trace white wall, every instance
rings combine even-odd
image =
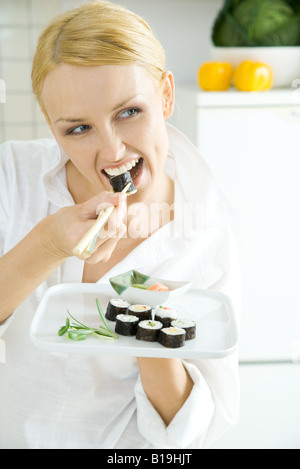
[[[38,35],[52,17],[64,10],[78,6],[85,2],[81,0],[0,0],[0,78],[6,82],[6,104],[0,103],[0,143],[9,139],[28,139],[49,136],[48,128],[41,113],[32,96],[30,78],[32,60]],[[209,57],[210,39],[211,26],[218,11],[222,4],[222,0],[126,0],[113,2],[119,3],[141,15],[148,21],[165,48],[167,56],[167,66],[174,72],[177,82],[195,82],[197,70],[200,64]]]

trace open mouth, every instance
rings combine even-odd
[[[115,167],[103,169],[102,172],[106,177],[110,179],[113,177],[118,176],[124,173],[129,171],[132,179],[133,181],[138,176],[142,168],[143,164],[143,158],[138,158],[140,159],[135,159],[117,168]]]

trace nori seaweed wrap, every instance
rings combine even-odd
[[[161,306],[155,310],[155,320],[162,322],[164,328],[165,327],[170,327],[172,321],[176,319],[177,319],[177,312],[169,307]]]
[[[152,342],[158,341],[158,338],[160,330],[163,326],[161,322],[157,321],[149,320],[145,320],[139,322],[137,330],[136,339],[145,341]]]
[[[128,313],[137,316],[139,319],[139,321],[152,319],[152,310],[151,306],[147,305],[139,304],[133,304],[135,305],[130,305],[128,309]]]
[[[169,328],[164,328],[160,330],[159,336],[158,338],[158,342],[162,345],[169,348],[178,348],[183,346],[185,342],[186,333],[184,329],[179,328],[175,327],[167,327]]]
[[[195,338],[196,336],[196,324],[194,321],[185,319],[179,319],[171,322],[171,326],[181,328],[185,330],[186,332],[186,336],[185,340],[190,340]]]
[[[139,320],[136,316],[125,314],[121,314],[117,315],[116,320],[115,332],[121,335],[128,336],[132,336],[136,335]]]
[[[136,192],[137,192],[137,190],[132,180],[131,175],[129,171],[126,172],[119,175],[110,177],[110,183],[115,193],[116,192],[121,192],[125,187],[128,183],[131,183],[127,191],[127,194],[132,194]]]
[[[121,299],[111,299],[108,304],[105,316],[107,320],[115,321],[118,314],[126,314],[127,310],[130,305],[128,302]]]

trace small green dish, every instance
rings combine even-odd
[[[109,279],[111,285],[118,294],[120,296],[131,304],[146,304],[155,307],[164,304],[172,299],[172,297],[185,293],[191,287],[191,282],[186,282],[172,281],[160,279],[141,273],[135,270],[131,270]],[[170,289],[167,291],[151,291],[146,288],[156,283],[161,283],[167,286]]]

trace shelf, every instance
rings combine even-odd
[[[300,80],[297,88],[286,88],[274,89],[269,91],[259,92],[241,92],[233,88],[225,92],[204,92],[195,85],[178,84],[177,89],[178,93],[186,92],[190,97],[193,96],[193,100],[196,106],[203,108],[221,107],[228,106],[233,107],[248,106],[300,106]]]

